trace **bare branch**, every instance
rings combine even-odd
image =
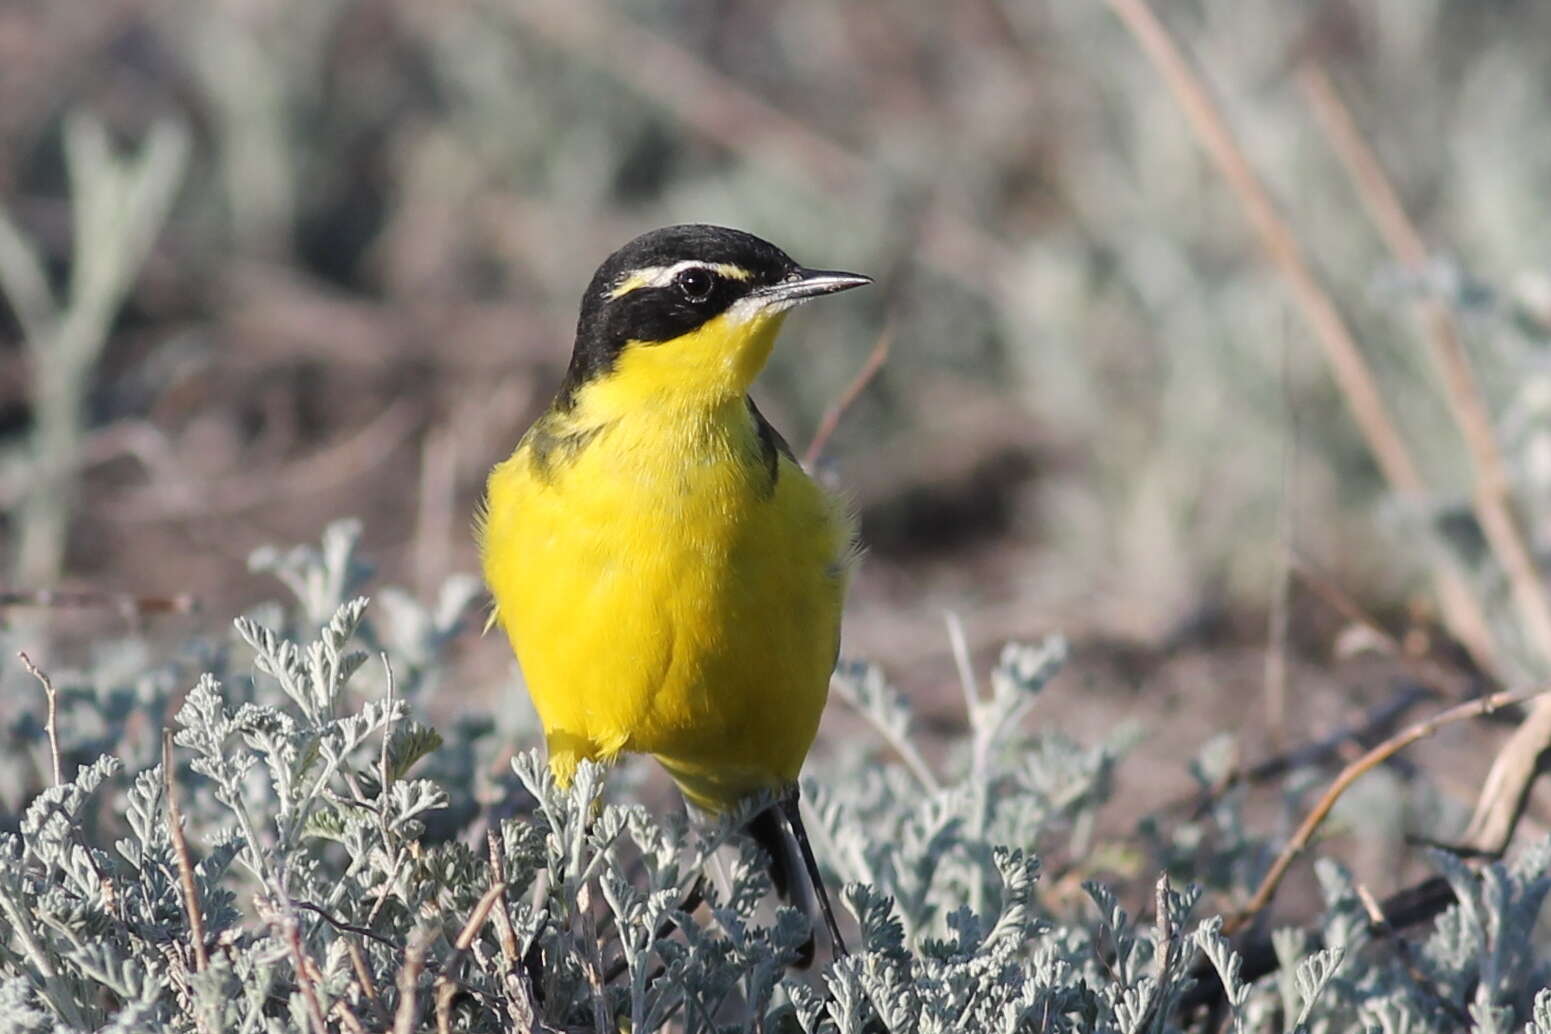
[[[895,334],[895,322],[891,319],[886,322],[862,367],[838,398],[825,410],[817,429],[803,457],[803,465],[811,470],[818,461],[844,415],[881,370],[888,358]]]
[[[419,1015],[417,992],[419,978],[424,968],[424,961],[430,938],[430,932],[426,927],[418,926],[411,935],[403,964],[400,968],[397,981],[399,999],[392,1030],[394,1034],[411,1034],[415,1030]]]
[[[53,784],[57,786],[62,785],[61,758],[57,733],[57,694],[50,677],[33,663],[26,653],[19,651],[17,655],[23,666],[41,684],[46,696],[46,716],[45,729],[49,741],[52,764]]]
[[[327,1034],[328,1027],[315,984],[313,974],[314,965],[306,953],[301,941],[300,924],[292,914],[283,919],[287,943],[291,953],[298,986],[302,993],[311,1026],[317,1034]]]
[[[182,827],[182,817],[177,802],[175,781],[173,776],[172,736],[171,729],[163,729],[162,755],[164,786],[166,797],[168,826],[179,873],[183,900],[194,952],[197,972],[202,972],[208,965],[202,910],[194,875],[191,855]],[[324,1031],[320,1012],[318,1020],[318,1030]]]
[[[1432,735],[1446,725],[1478,716],[1541,696],[1540,691],[1528,693],[1499,693],[1455,706],[1406,729],[1372,749],[1343,769],[1306,817],[1275,860],[1247,905],[1224,924],[1224,933],[1230,935],[1243,927],[1268,905],[1293,862],[1307,847],[1320,826],[1343,793],[1360,777],[1407,746]]]

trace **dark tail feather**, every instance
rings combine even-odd
[[[749,824],[748,831],[770,857],[772,881],[780,897],[799,909],[816,925],[821,916],[831,938],[833,952],[837,957],[847,955],[847,950],[842,938],[801,818],[798,788],[794,783],[776,805],[759,813]],[[815,937],[811,935],[799,949],[798,968],[805,968],[812,964],[815,952]]]
[[[781,807],[778,803],[758,813],[748,824],[747,832],[763,849],[770,861],[770,877],[776,892],[782,901],[790,903],[810,918],[816,929],[819,918],[817,904],[796,840],[783,821]],[[816,950],[816,936],[812,933],[798,948],[798,956],[794,966],[803,970],[812,965]]]

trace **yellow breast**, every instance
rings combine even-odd
[[[486,578],[543,724],[555,772],[565,780],[581,758],[608,759],[623,751],[650,753],[664,764],[693,804],[713,811],[725,809],[749,791],[793,781],[817,731],[837,647],[852,530],[840,507],[806,476],[742,397],[713,406],[591,404],[553,412],[536,424],[513,455],[492,472],[480,539]]]

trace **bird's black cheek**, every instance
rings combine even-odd
[[[696,303],[680,298],[658,296],[650,299],[644,299],[614,321],[621,347],[626,340],[636,340],[654,344],[668,343],[697,329],[726,309],[727,303],[718,304],[714,296],[705,302]]]

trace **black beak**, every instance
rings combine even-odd
[[[872,283],[872,277],[846,272],[799,268],[781,282],[758,290],[755,296],[768,303],[790,306],[821,296],[847,290]]]

